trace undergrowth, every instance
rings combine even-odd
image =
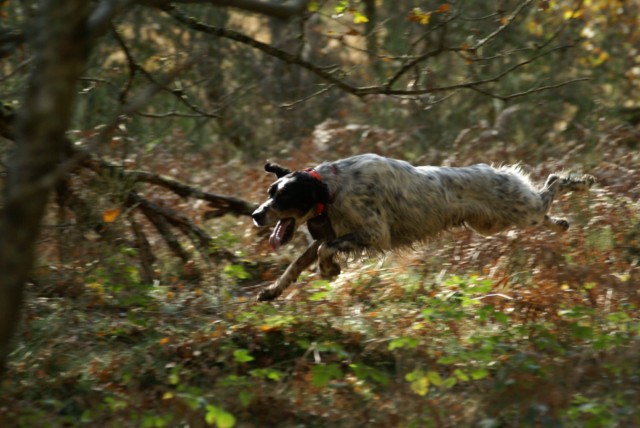
[[[553,211],[569,218],[573,227],[564,235],[538,230],[519,230],[484,239],[461,229],[415,250],[382,258],[350,263],[335,281],[327,283],[309,271],[280,299],[270,304],[253,302],[258,288],[274,280],[306,242],[303,233],[280,255],[271,254],[264,235],[256,234],[248,220],[228,218],[208,222],[216,246],[232,251],[240,262],[200,262],[197,276],[165,255],[156,263],[158,279],[150,284],[141,284],[133,250],[127,240],[101,244],[79,241],[65,264],[55,260],[55,251],[45,228],[40,263],[29,286],[24,321],[0,395],[0,426],[42,427],[75,426],[162,427],[166,426],[271,427],[625,427],[640,426],[639,305],[640,220],[638,155],[622,146],[604,153],[584,148],[579,161],[553,158],[526,167],[538,182],[559,166],[584,169],[599,178],[599,186],[588,196],[569,196],[555,203]],[[259,201],[269,181],[256,165],[219,167],[216,177],[227,171],[242,196]],[[456,154],[454,159],[486,160],[487,154],[470,151]],[[527,158],[516,150],[513,154],[497,153],[496,158]],[[191,181],[207,181],[205,174]]]

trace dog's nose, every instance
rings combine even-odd
[[[255,225],[259,227],[264,225],[265,223],[266,212],[262,209],[258,209],[252,213],[252,218]]]

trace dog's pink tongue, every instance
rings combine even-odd
[[[288,223],[287,220],[281,220],[277,222],[277,223],[269,239],[269,243],[274,251],[279,249],[282,244],[282,241],[287,228]]]

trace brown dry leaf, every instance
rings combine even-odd
[[[118,218],[122,211],[122,207],[117,207],[119,208],[108,209],[102,212],[102,220],[106,223],[111,223],[113,222]]]

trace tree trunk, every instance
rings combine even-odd
[[[69,154],[65,134],[69,126],[73,109],[78,79],[86,63],[93,37],[88,30],[91,2],[84,0],[44,0],[40,3],[38,15],[30,25],[32,37],[30,47],[35,54],[28,85],[19,114],[15,149],[8,163],[8,176],[4,193],[3,208],[0,215],[0,379],[4,373],[11,340],[19,321],[24,289],[34,258],[34,249],[43,215],[53,183],[46,179]]]

